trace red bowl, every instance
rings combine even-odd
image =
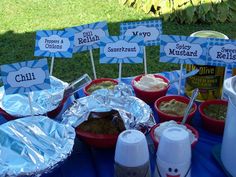
[[[66,101],[67,101],[68,97],[64,97],[60,103],[54,110],[47,112],[47,115],[48,117],[53,119],[56,118],[57,115],[61,112]],[[7,121],[14,120],[20,118],[22,117],[16,116],[14,116],[8,113],[4,110],[1,107],[0,110],[0,115],[2,115]]]
[[[155,109],[157,112],[159,119],[160,122],[169,121],[169,120],[173,120],[177,122],[181,122],[183,118],[183,116],[179,116],[171,115],[161,111],[159,108],[160,103],[164,101],[164,102],[169,101],[173,99],[174,99],[181,102],[188,104],[190,100],[190,99],[184,96],[176,95],[167,95],[169,96],[164,96],[156,100],[154,104]],[[188,116],[186,122],[186,123],[190,123],[191,120],[197,110],[197,106],[195,102],[193,105],[193,110]]]
[[[85,131],[82,131],[77,128],[76,127],[76,132],[77,136],[81,138],[83,140],[88,144],[94,147],[101,148],[111,148],[115,146],[117,141],[118,137],[119,134],[109,135],[111,134],[97,134]]]
[[[137,97],[144,101],[144,102],[149,103],[153,103],[159,98],[165,95],[166,95],[167,92],[169,88],[169,85],[166,87],[160,90],[156,91],[146,91],[142,90],[134,85],[134,81],[139,81],[143,75],[138,75],[140,76],[136,76],[132,81],[131,84]],[[164,82],[169,83],[169,81],[166,77],[156,74],[153,75],[157,78],[160,78],[164,80]]]
[[[58,116],[56,115],[60,115],[59,114],[62,110],[66,101],[68,100],[66,99],[70,99],[68,97],[64,97],[58,106],[58,108],[57,106],[54,110],[47,112],[47,116],[50,118],[54,119],[54,118]]]
[[[8,113],[4,110],[1,108],[0,109],[0,115],[1,115],[8,121],[17,119],[19,117],[12,116],[12,115]]]
[[[150,135],[156,149],[158,148],[159,141],[155,136],[155,129],[160,126],[161,123],[157,124],[151,128],[150,133]],[[196,140],[192,142],[191,147],[193,148],[196,144],[198,140],[199,136],[199,134],[197,130],[193,127],[188,124],[186,124],[184,125],[188,128],[187,129],[191,130],[194,135],[196,139]],[[176,122],[179,124],[181,124],[181,122]]]
[[[228,102],[225,100],[215,99],[213,100],[208,100],[204,102],[201,103],[198,109],[203,123],[203,127],[210,132],[217,134],[223,134],[224,130],[225,122],[225,120],[218,120],[214,118],[208,117],[203,111],[206,107],[212,104],[223,105],[228,105]]]
[[[87,90],[93,85],[96,84],[98,84],[105,81],[111,81],[111,82],[115,84],[113,85],[117,85],[118,83],[119,82],[115,80],[110,78],[100,78],[98,79],[92,80],[89,84],[84,87],[83,90],[86,96],[90,95]]]

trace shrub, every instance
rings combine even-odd
[[[214,22],[236,22],[236,0],[119,0],[120,3],[126,5],[142,10],[146,13],[150,13],[155,16],[160,17],[165,21],[176,21],[180,23],[186,23],[207,22],[209,23]]]

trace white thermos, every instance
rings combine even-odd
[[[231,175],[235,177],[236,175],[236,126],[236,115],[235,117],[236,109],[236,76],[229,78],[224,81],[224,86],[223,90],[224,92],[228,97],[228,105],[227,116],[226,116],[224,132],[222,144],[221,153],[221,159],[225,168]]]
[[[147,143],[146,138],[143,133],[137,130],[126,130],[119,135],[116,146],[115,155],[115,164],[114,169],[115,173],[115,177],[151,177],[150,169],[149,156],[148,146]]]

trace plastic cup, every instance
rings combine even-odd
[[[150,173],[149,154],[148,147],[146,139],[143,133],[137,130],[126,130],[119,135],[116,146],[115,155],[115,176],[118,177],[130,176],[135,177],[150,177]]]
[[[190,176],[191,172],[190,170],[191,164],[191,145],[189,135],[187,131],[180,127],[171,127],[164,130],[160,140],[157,152],[157,156],[156,160],[157,164],[157,170],[161,177],[162,176]]]

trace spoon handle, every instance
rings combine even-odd
[[[199,69],[194,69],[196,70],[191,71],[184,75],[183,75],[181,79],[185,79],[192,76],[196,75],[199,71]],[[179,78],[172,80],[168,83],[171,84],[175,82],[179,81],[180,78]]]
[[[194,89],[194,90],[192,94],[188,105],[187,104],[187,108],[185,110],[183,119],[181,123],[181,124],[185,124],[186,121],[189,114],[190,110],[191,109],[195,99],[196,99],[197,96],[199,92],[199,89],[198,88]]]

